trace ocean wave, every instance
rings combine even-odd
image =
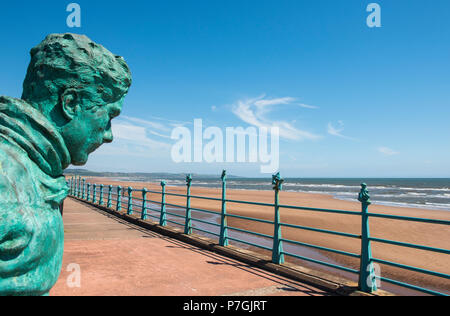
[[[293,183],[284,183],[283,185],[287,187],[291,187],[293,186],[298,187],[317,188],[342,188],[355,189],[359,189],[362,187],[358,186],[345,185],[333,184],[313,184]]]
[[[403,198],[407,197],[412,198],[426,198],[424,197],[433,198],[445,198],[450,199],[450,194],[431,194],[421,193],[410,192],[406,193],[376,194],[371,194],[372,197],[393,198]],[[299,192],[317,194],[326,194],[340,196],[357,196],[359,192],[337,191],[327,191],[307,190],[309,191],[301,190],[296,190],[290,189],[289,192]]]
[[[387,206],[398,207],[417,208],[424,209],[441,210],[450,211],[450,204],[444,203],[423,203],[425,204],[414,203],[400,202],[386,201],[372,200],[372,203],[376,205],[377,204]],[[342,200],[351,201],[355,201],[354,199],[346,198],[343,197],[338,199]]]
[[[450,209],[450,204],[448,203],[438,203],[426,202],[425,204],[430,206],[434,206],[448,209],[449,211]]]
[[[399,187],[396,189],[400,190],[415,191],[437,191],[450,192],[450,188],[421,188],[403,187]]]

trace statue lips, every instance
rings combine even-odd
[[[108,142],[102,139],[100,142],[95,142],[90,145],[87,150],[87,153],[90,154],[97,150],[100,147],[104,144],[107,143],[111,143],[109,142]]]

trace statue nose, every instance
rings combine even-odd
[[[114,138],[112,132],[112,131],[110,128],[109,130],[105,132],[103,139],[104,143],[110,143],[112,142]]]

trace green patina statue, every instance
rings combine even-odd
[[[123,58],[115,55],[85,36],[70,34],[51,34],[30,52],[31,60],[23,86],[22,100],[0,96],[0,295],[46,295],[58,279],[62,264],[64,237],[62,217],[59,208],[69,191],[62,171],[70,165],[84,165],[91,153],[104,143],[112,142],[111,120],[120,114],[124,98],[131,84],[131,73]]]

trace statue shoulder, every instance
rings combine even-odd
[[[0,134],[0,204],[8,202],[26,205],[42,206],[44,204],[49,203],[54,207],[58,206],[67,195],[68,189],[64,176],[53,178],[46,174],[31,160],[26,152],[21,148],[12,143],[6,141],[2,142]]]
[[[0,95],[0,104],[10,104],[19,103],[24,103],[25,101],[15,98],[7,96]]]
[[[19,109],[21,110],[31,106],[30,104],[25,101],[24,100],[6,96],[2,95],[0,95],[0,112],[9,111],[12,109],[16,110]]]
[[[31,173],[35,167],[31,164],[26,155],[26,153],[22,152],[22,149],[7,142],[0,142],[0,204],[9,203],[20,203],[33,204],[36,202],[37,184]]]

